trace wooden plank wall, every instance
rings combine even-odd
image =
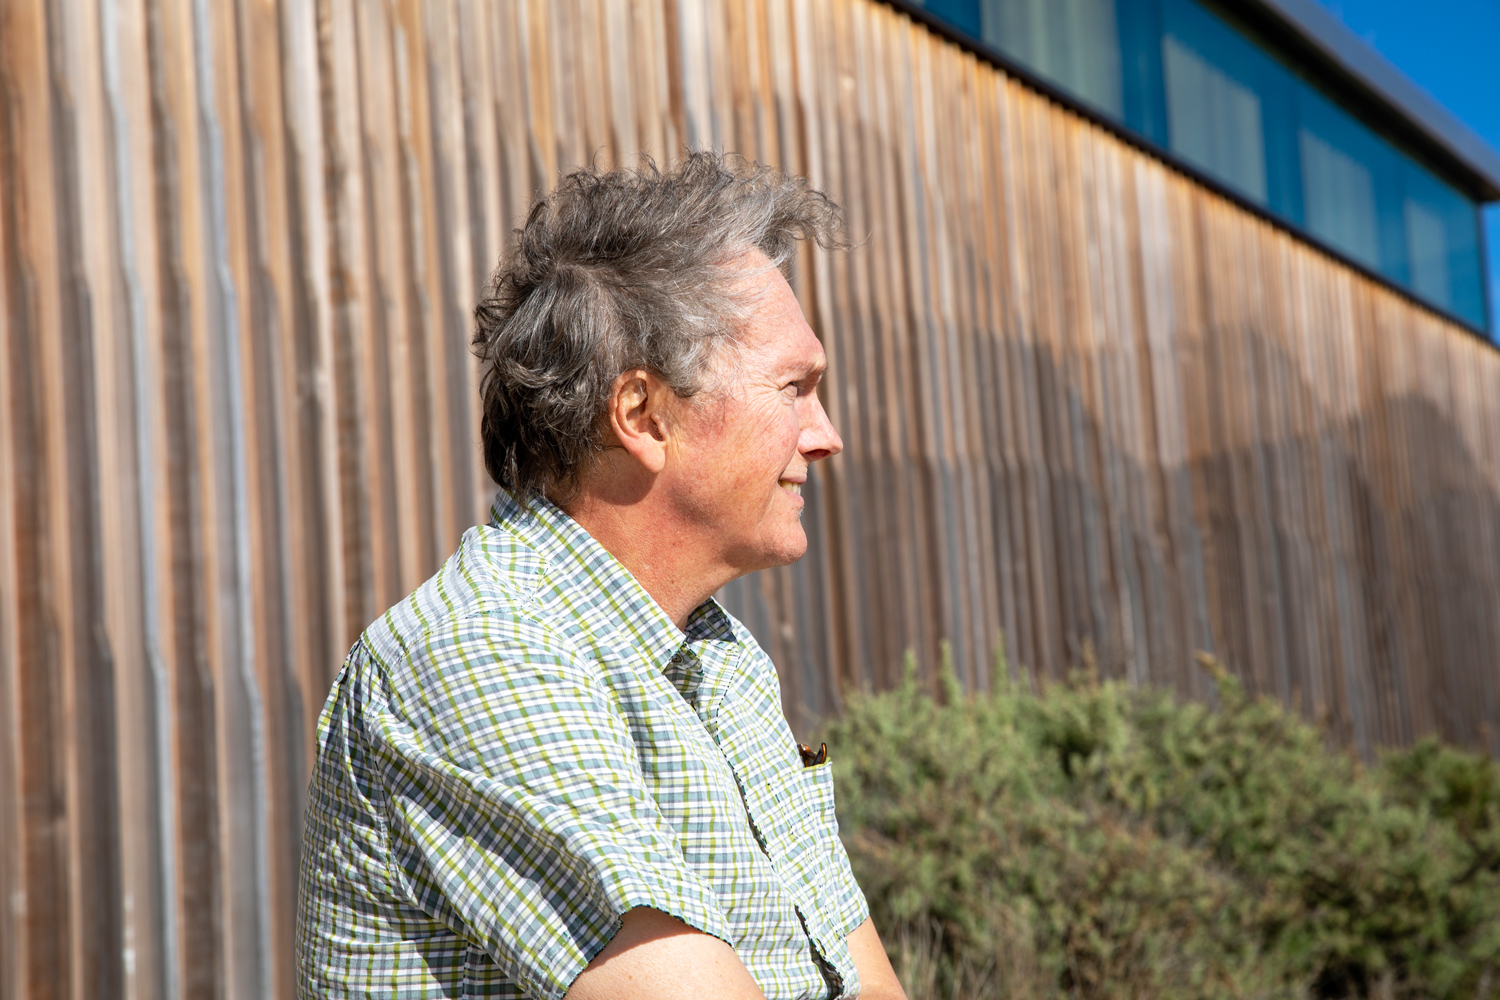
[[[858,250],[800,260],[797,287],[834,363],[826,401],[849,446],[809,484],[812,552],[797,566],[737,583],[726,593],[778,659],[794,724],[805,729],[851,686],[891,684],[909,647],[930,665],[947,638],[966,683],[984,688],[997,635],[1036,676],[1060,676],[1091,641],[1105,670],[1209,696],[1192,651],[1214,650],[1260,690],[1294,703],[1362,750],[1431,733],[1500,750],[1500,353],[1251,216],[871,0],[7,0],[0,8],[0,962],[2,997],[290,997],[299,821],[317,710],[356,631],[429,574],[486,506],[490,488],[477,460],[474,369],[466,348],[471,304],[529,201],[568,168],[715,145],[808,175],[846,205]]]

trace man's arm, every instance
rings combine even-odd
[[[635,908],[624,915],[620,932],[572,983],[564,1000],[765,1000],[762,993],[732,948],[716,937],[694,930],[671,916],[649,908]],[[868,919],[846,938],[861,983],[860,1000],[907,1000],[872,921]]]
[[[846,938],[851,957],[859,974],[861,985],[860,1000],[906,1000],[906,995],[895,974],[874,924],[871,919],[867,919]]]
[[[564,1000],[764,1000],[764,996],[732,947],[718,938],[696,930],[673,917],[654,909],[639,907],[625,913],[620,930],[571,985]]]

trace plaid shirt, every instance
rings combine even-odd
[[[869,915],[836,832],[830,764],[805,769],[780,707],[778,675],[747,630],[711,600],[692,612],[685,636],[625,569],[568,516],[542,500],[528,514],[501,492],[489,525],[470,529],[440,572],[368,629],[352,649],[322,714],[306,821],[298,926],[299,990],[303,997],[561,997],[633,906],[652,906],[731,944],[768,998],[857,996],[860,984],[844,939]]]

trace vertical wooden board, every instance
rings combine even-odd
[[[849,508],[844,561],[849,577],[843,596],[845,649],[856,658],[850,673],[864,683],[883,687],[896,672],[906,637],[892,634],[903,570],[899,550],[879,543],[892,512],[896,483],[891,479],[897,446],[890,436],[890,419],[896,411],[886,354],[894,326],[900,322],[881,276],[889,273],[898,235],[892,224],[896,197],[893,149],[888,143],[887,82],[873,75],[871,61],[884,35],[884,9],[851,4],[840,29],[825,18],[820,29],[839,38],[837,63],[817,59],[816,35],[806,39],[798,82],[824,101],[824,124],[817,133],[809,129],[807,153],[821,164],[826,183],[838,182],[832,193],[845,207],[852,248],[845,260],[830,261],[830,278],[836,276],[832,301],[818,297],[842,334],[833,356],[838,359],[828,400],[845,433],[846,456],[841,459]],[[863,623],[871,618],[880,623],[871,628]]]
[[[607,78],[604,73],[607,62],[605,51],[606,39],[601,0],[577,0],[573,33],[567,38],[576,60],[574,67],[579,107],[580,165],[592,165],[608,170],[622,164],[621,151],[614,146]]]
[[[403,284],[402,328],[393,336],[400,341],[392,353],[392,391],[406,396],[409,469],[413,484],[414,513],[425,530],[415,533],[421,540],[411,572],[413,586],[444,557],[444,492],[447,464],[442,446],[444,423],[440,414],[441,357],[434,354],[434,332],[441,329],[442,298],[434,293],[437,263],[432,230],[442,222],[436,217],[429,156],[432,148],[426,122],[430,106],[419,9],[393,4],[385,8],[385,43],[390,46],[393,64],[394,156],[398,166],[401,214],[400,245],[391,279]]]
[[[326,218],[327,259],[317,265],[327,269],[331,396],[334,407],[339,521],[343,544],[339,553],[344,581],[341,644],[346,643],[387,606],[380,598],[394,588],[386,575],[393,561],[385,549],[396,542],[384,529],[391,519],[385,510],[379,470],[384,463],[381,444],[373,433],[378,424],[375,398],[375,364],[370,351],[369,283],[363,161],[354,0],[324,0],[317,8],[317,51],[322,130],[323,202],[317,208]]]
[[[966,599],[968,618],[962,625],[967,656],[963,657],[961,674],[970,690],[988,689],[991,657],[999,622],[995,584],[998,574],[993,524],[984,407],[979,381],[973,376],[984,364],[990,324],[983,288],[983,263],[991,235],[984,224],[988,209],[984,158],[984,81],[977,59],[965,58],[958,67],[958,87],[965,98],[950,122],[962,155],[954,158],[959,171],[960,196],[955,220],[962,228],[962,242],[954,293],[958,323],[948,359],[953,390],[955,451],[961,458],[961,511],[963,531],[953,571],[958,579],[957,586]]]
[[[672,119],[670,65],[666,50],[664,0],[627,0],[626,17],[628,21],[627,33],[619,36],[630,40],[629,47],[611,46],[611,59],[621,59],[630,75],[634,123],[633,133],[640,152],[659,163],[674,154],[679,145]]]
[[[991,82],[992,102],[990,160],[993,172],[994,212],[992,223],[994,250],[990,265],[995,329],[995,385],[1004,389],[992,395],[990,409],[1000,437],[992,449],[999,448],[1001,474],[997,534],[1003,538],[1002,586],[1006,647],[1014,661],[1016,652],[1029,646],[1033,604],[1027,580],[1028,529],[1023,409],[1025,390],[1020,351],[1023,338],[1023,299],[1014,285],[1019,273],[1016,259],[1020,249],[1014,237],[1016,216],[1019,209],[1016,181],[1017,165],[1014,146],[1014,107],[1006,78],[997,74]],[[1025,665],[1017,660],[1012,667],[1019,672]]]
[[[527,120],[534,133],[530,138],[532,169],[532,189],[535,194],[543,194],[556,183],[560,166],[557,130],[559,119],[554,114],[554,90],[552,44],[551,5],[545,0],[528,0],[516,9],[520,17],[519,30],[523,32],[522,53],[529,113]]]
[[[412,356],[412,330],[419,304],[413,300],[409,261],[414,223],[407,204],[411,192],[409,160],[400,139],[406,109],[400,100],[405,50],[397,48],[390,6],[381,0],[361,0],[354,9],[357,55],[361,169],[363,173],[365,249],[369,279],[366,311],[369,321],[370,398],[373,410],[370,434],[381,445],[381,489],[387,497],[387,516],[376,528],[388,535],[391,587],[381,598],[387,607],[416,586],[427,575],[435,555],[428,533],[411,528],[431,509],[423,502],[430,496],[421,478],[426,448],[412,384],[417,362]]]
[[[52,71],[47,10],[42,3],[5,5],[0,43],[1,96],[4,100],[4,145],[8,225],[7,286],[15,300],[7,315],[13,458],[19,461],[13,480],[16,575],[26,585],[17,592],[20,738],[22,869],[25,880],[18,917],[25,922],[24,995],[44,998],[69,996],[81,986],[73,955],[76,940],[74,876],[71,866],[68,712],[66,676],[72,668],[72,628],[67,557],[65,449],[56,400],[61,390],[60,328],[61,297],[54,229],[57,217],[49,77]]]
[[[396,88],[398,155],[401,163],[405,248],[402,276],[408,285],[403,367],[392,374],[412,397],[413,474],[418,485],[418,523],[425,527],[420,565],[433,568],[451,551],[452,478],[453,456],[444,405],[447,364],[444,335],[446,304],[441,248],[443,219],[436,187],[429,51],[423,31],[426,6],[413,1],[394,5],[391,22]]]
[[[1181,393],[1174,340],[1175,322],[1170,275],[1170,247],[1166,239],[1170,221],[1166,211],[1166,187],[1160,167],[1130,157],[1128,197],[1135,226],[1130,246],[1135,258],[1137,376],[1142,402],[1141,422],[1151,509],[1149,515],[1162,570],[1168,579],[1160,595],[1163,632],[1154,674],[1167,677],[1179,689],[1191,689],[1191,656],[1198,643],[1193,623],[1199,619],[1197,589],[1183,584],[1197,575],[1195,535],[1190,518],[1185,517],[1183,490],[1186,461]]]
[[[924,556],[931,539],[921,520],[930,480],[922,462],[930,415],[917,403],[915,385],[922,375],[918,331],[921,321],[920,304],[925,295],[927,267],[925,214],[931,209],[918,161],[920,105],[924,83],[922,63],[930,37],[902,31],[892,37],[886,51],[896,70],[887,76],[889,129],[905,141],[892,143],[894,197],[886,223],[890,227],[883,279],[890,281],[891,294],[882,360],[890,460],[884,474],[893,498],[887,513],[888,537],[900,538],[896,574],[899,602],[888,613],[897,633],[886,655],[890,671],[907,649],[915,653],[930,684],[937,638],[931,635],[929,567]]]
[[[1403,441],[1408,445],[1404,460],[1411,472],[1412,500],[1404,521],[1414,581],[1418,584],[1415,603],[1423,634],[1422,643],[1428,661],[1422,677],[1411,663],[1389,681],[1394,697],[1404,703],[1423,693],[1434,703],[1436,730],[1455,733],[1459,741],[1470,745],[1478,735],[1468,726],[1467,698],[1461,664],[1466,661],[1462,647],[1481,623],[1467,620],[1468,603],[1464,592],[1438,597],[1443,578],[1455,573],[1474,580],[1473,537],[1461,538],[1451,532],[1455,504],[1473,473],[1473,458],[1466,449],[1452,417],[1453,401],[1446,332],[1424,315],[1408,313],[1403,334],[1415,347],[1414,368],[1410,373],[1409,396],[1403,407]],[[1493,602],[1487,602],[1482,615],[1493,615]]]
[[[294,142],[284,115],[288,97],[283,88],[282,12],[269,0],[236,3],[232,33],[221,44],[234,46],[218,76],[228,120],[226,165],[233,171],[238,192],[226,212],[233,227],[240,320],[240,359],[248,535],[252,539],[247,569],[253,581],[254,647],[266,717],[262,737],[266,749],[269,900],[282,916],[271,918],[274,927],[289,910],[287,880],[296,878],[282,859],[298,838],[312,727],[332,671],[326,608],[339,597],[328,589],[324,522],[329,512],[323,504],[316,417],[304,391],[306,340],[302,335],[307,313],[304,273],[310,266],[307,247],[294,232],[293,217],[303,214],[296,167],[288,170],[289,142]],[[271,967],[287,975],[289,955],[273,937]]]
[[[735,77],[737,68],[744,66],[743,53],[731,50],[743,48],[744,38],[736,38],[732,47],[730,33],[732,26],[728,8],[742,6],[745,0],[698,0],[704,9],[704,35],[701,43],[709,54],[707,84],[711,145],[716,150],[753,156],[754,149],[737,148],[740,137],[736,128]]]
[[[925,310],[932,302],[934,215],[938,209],[931,186],[924,182],[924,149],[930,142],[931,106],[930,49],[935,39],[925,33],[903,39],[902,59],[907,77],[904,99],[892,105],[907,141],[901,152],[900,248],[902,266],[896,269],[904,301],[899,308],[900,324],[893,337],[889,374],[901,423],[900,464],[894,472],[902,487],[896,527],[903,542],[904,621],[908,630],[907,644],[914,649],[929,685],[935,690],[938,636],[933,633],[939,600],[932,556],[937,551],[933,444],[936,436],[929,387],[932,374],[929,353],[934,319]]]
[[[0,804],[0,899],[6,902],[0,906],[0,993],[13,998],[25,995],[28,969],[26,834],[23,810],[15,806],[23,802],[23,729],[19,619],[22,601],[17,565],[17,494],[14,473],[0,476]],[[5,319],[0,325],[0,468],[17,471],[14,380],[21,376],[12,368],[12,355],[18,333],[13,311],[19,307],[20,289],[10,287],[17,276],[12,267],[12,244],[16,237],[14,214],[6,185],[0,186],[0,315]],[[14,143],[8,127],[13,85],[8,72],[0,70],[0,169],[11,170]],[[0,39],[14,31],[8,12],[0,9]],[[9,54],[0,40],[0,53]]]
[[[1294,252],[1315,303],[1314,329],[1330,331],[1324,340],[1326,351],[1321,370],[1324,384],[1336,387],[1330,399],[1321,457],[1328,499],[1324,516],[1332,536],[1336,538],[1339,651],[1339,668],[1328,684],[1330,718],[1347,739],[1353,732],[1354,723],[1346,678],[1372,654],[1363,641],[1370,632],[1369,622],[1378,620],[1381,610],[1360,599],[1362,573],[1358,521],[1352,494],[1358,462],[1358,441],[1353,431],[1359,418],[1359,386],[1369,353],[1360,350],[1352,324],[1338,322],[1330,285],[1321,274],[1305,266],[1305,253],[1298,247]]]
[[[1091,360],[1091,398],[1084,407],[1095,442],[1093,476],[1102,523],[1100,543],[1105,564],[1105,606],[1110,625],[1100,640],[1101,666],[1138,682],[1144,672],[1143,656],[1149,656],[1150,639],[1144,603],[1149,600],[1133,543],[1141,521],[1136,477],[1131,473],[1143,458],[1136,406],[1131,390],[1134,334],[1130,304],[1126,294],[1129,259],[1124,240],[1130,218],[1116,206],[1127,205],[1119,165],[1112,155],[1111,144],[1092,127],[1080,130],[1079,142],[1087,180],[1083,222],[1089,237],[1091,321],[1082,349]]]
[[[325,689],[359,624],[350,621],[344,523],[345,498],[340,440],[342,378],[330,264],[334,235],[330,228],[323,102],[310,97],[321,92],[317,13],[311,5],[280,5],[282,118],[286,137],[282,162],[275,166],[287,173],[287,240],[293,308],[292,344],[299,409],[297,423],[301,438],[301,467],[310,520],[307,547],[308,600],[320,603],[310,639],[310,654],[325,671]]]
[[[213,486],[216,454],[209,411],[210,381],[207,366],[206,228],[199,128],[193,10],[186,2],[163,0],[148,18],[153,76],[153,119],[162,140],[157,144],[155,169],[169,181],[156,203],[163,306],[160,353],[166,414],[166,456],[171,513],[174,717],[178,720],[173,771],[179,780],[179,860],[181,989],[184,996],[200,996],[217,990],[228,974],[221,839],[222,757],[214,693],[222,686],[224,665],[219,625],[223,593],[218,541],[221,512]]]
[[[1375,361],[1367,369],[1361,408],[1362,480],[1358,485],[1370,494],[1363,525],[1367,571],[1374,579],[1414,580],[1405,522],[1415,500],[1414,483],[1407,465],[1407,425],[1409,414],[1404,400],[1410,395],[1410,365],[1416,362],[1412,343],[1401,333],[1401,314],[1375,298],[1358,294],[1344,274],[1330,274],[1353,314],[1361,320],[1364,345]],[[1412,654],[1421,655],[1422,611],[1409,586],[1399,586],[1377,590],[1385,619],[1395,624],[1403,649],[1389,651],[1375,663],[1358,665],[1359,703],[1352,711],[1361,748],[1381,742],[1391,709],[1389,688],[1381,684]]]
[[[1270,468],[1271,525],[1279,570],[1279,609],[1285,634],[1282,673],[1277,682],[1286,703],[1300,705],[1305,699],[1304,683],[1322,672],[1316,626],[1320,578],[1315,537],[1307,516],[1309,508],[1307,450],[1310,429],[1306,414],[1308,395],[1300,378],[1283,305],[1289,297],[1269,226],[1257,219],[1249,225],[1247,234],[1258,258],[1268,294],[1263,299],[1261,310],[1265,327],[1260,346],[1268,392],[1257,421],[1264,437],[1270,429],[1268,464]]]
[[[483,222],[474,216],[470,206],[458,36],[459,23],[451,1],[426,5],[427,66],[430,78],[432,182],[435,188],[436,258],[440,282],[433,292],[441,296],[441,308],[434,316],[434,356],[443,359],[437,398],[444,402],[440,418],[444,423],[449,500],[446,531],[438,551],[444,559],[487,504],[480,501],[477,471],[480,466],[478,441],[477,368],[469,346],[470,316],[475,296],[472,227]]]
[[[633,169],[639,166],[643,145],[638,118],[638,109],[650,100],[649,92],[636,93],[636,65],[647,55],[627,42],[634,36],[637,12],[632,10],[630,0],[599,0],[595,15],[600,25],[599,50],[602,96],[605,102],[611,155],[616,166]]]
[[[758,161],[785,170],[776,119],[778,109],[776,103],[775,59],[772,49],[775,39],[768,6],[780,6],[781,0],[744,0],[746,5],[747,57],[750,99],[753,116],[752,139]]]
[[[803,120],[797,104],[797,46],[804,48],[812,45],[813,39],[801,38],[794,41],[792,7],[794,0],[762,0],[765,20],[765,59],[766,85],[770,92],[769,113],[771,117],[762,140],[766,143],[769,162],[786,172],[796,174],[805,173],[802,137]]]
[[[1018,614],[1016,575],[1018,564],[1014,534],[1015,518],[1011,498],[1018,495],[1013,422],[1006,415],[1012,384],[1006,346],[1012,332],[1010,294],[1005,282],[1009,249],[1005,240],[1005,150],[999,125],[1003,96],[1003,80],[976,63],[974,84],[977,96],[975,114],[980,125],[972,151],[976,190],[975,328],[972,376],[973,435],[987,479],[981,486],[983,523],[980,529],[992,559],[986,599],[993,615],[983,632],[991,668],[984,676],[987,686],[1005,679],[993,675],[994,657],[1007,638],[1014,643]]]
[[[949,645],[959,677],[971,684],[978,668],[969,627],[974,616],[973,593],[966,585],[966,566],[973,561],[971,523],[965,516],[969,469],[963,407],[962,377],[957,355],[968,321],[956,274],[967,256],[962,155],[966,138],[955,120],[963,105],[962,59],[935,58],[933,95],[955,95],[948,100],[936,99],[931,108],[933,159],[923,167],[935,186],[946,193],[934,214],[936,263],[934,288],[936,301],[928,316],[935,322],[927,339],[931,381],[922,405],[932,413],[939,436],[933,447],[935,532],[937,542],[931,555],[937,585],[933,632]],[[937,155],[938,148],[947,150],[946,155]]]
[[[122,790],[139,814],[131,825],[139,842],[126,846],[124,867],[134,928],[129,932],[135,971],[134,995],[175,997],[178,993],[178,934],[176,793],[172,763],[173,720],[166,639],[173,629],[160,595],[170,571],[163,542],[170,534],[162,463],[163,445],[160,368],[152,353],[153,333],[161,324],[153,192],[150,64],[145,3],[135,2],[100,7],[104,71],[113,120],[109,156],[113,165],[114,211],[118,232],[120,299],[120,370],[129,412],[120,415],[121,431],[134,439],[127,451],[133,464],[134,522],[121,530],[135,533],[137,576],[120,584],[138,591],[142,660],[135,678],[121,684],[122,762],[136,772],[133,785]]]
[[[753,14],[753,0],[726,0],[722,5],[712,33],[711,51],[718,54],[714,61],[720,67],[719,78],[725,89],[715,113],[724,118],[719,128],[721,148],[757,161],[761,159],[757,131],[758,33],[751,21]]]
[[[1475,518],[1472,552],[1480,567],[1479,581],[1467,599],[1484,603],[1500,590],[1500,525],[1496,513],[1500,506],[1500,468],[1496,462],[1497,419],[1493,375],[1488,347],[1466,339],[1449,338],[1454,414],[1473,464],[1472,478],[1464,490],[1471,506],[1469,516]],[[1463,657],[1471,687],[1465,702],[1476,707],[1474,744],[1493,755],[1500,744],[1500,680],[1479,665],[1488,650],[1500,648],[1500,621],[1489,614],[1474,626],[1476,632]]]
[[[314,461],[305,463],[321,515],[309,525],[319,555],[295,588],[305,594],[321,589],[311,603],[333,613],[313,628],[304,663],[289,662],[264,674],[264,698],[275,708],[266,728],[268,767],[275,789],[269,808],[267,909],[273,928],[295,923],[302,814],[311,759],[310,748],[295,738],[313,727],[343,653],[357,632],[385,607],[396,588],[397,566],[391,497],[385,489],[388,442],[379,436],[384,401],[377,359],[376,325],[364,155],[357,8],[355,0],[323,0],[304,12],[284,10],[282,37],[273,36],[271,11],[262,5],[255,34],[241,36],[246,62],[257,62],[258,87],[245,78],[242,98],[254,106],[260,101],[257,139],[278,154],[272,163],[288,163],[289,189],[272,188],[275,205],[278,268],[298,259],[318,277],[306,283],[283,272],[278,277],[300,283],[288,297],[302,306],[290,323],[300,357],[314,356],[316,376],[314,434],[303,440]],[[291,995],[297,979],[296,956],[286,935],[273,935],[266,976],[278,995]],[[297,381],[276,387],[270,357],[262,350],[250,361],[262,364],[264,408],[270,413],[284,412],[282,398],[305,396]],[[287,97],[313,103],[309,86],[316,86],[316,116],[289,107]],[[287,215],[287,207],[299,204],[317,220],[310,227]],[[267,571],[285,571],[290,559],[265,560]],[[297,183],[311,169],[321,173],[318,185]],[[284,609],[287,618],[303,618],[302,605]],[[271,129],[288,135],[285,146],[264,133]],[[266,581],[279,596],[294,588]],[[305,130],[316,123],[316,137]]]
[[[1036,309],[1034,348],[1037,408],[1033,458],[1037,465],[1039,482],[1046,482],[1046,498],[1037,505],[1046,511],[1047,524],[1039,534],[1039,554],[1054,589],[1050,594],[1052,627],[1043,635],[1055,677],[1079,661],[1078,642],[1091,634],[1088,583],[1093,552],[1083,524],[1082,485],[1079,474],[1081,440],[1075,435],[1076,367],[1068,339],[1078,320],[1074,269],[1081,263],[1067,258],[1072,208],[1067,195],[1076,192],[1066,125],[1058,121],[1051,103],[1032,100],[1028,110],[1028,195],[1030,202],[1027,238],[1033,256],[1041,265],[1030,274]]]
[[[923,91],[926,142],[918,146],[922,174],[936,193],[931,199],[929,255],[931,259],[924,322],[916,327],[926,378],[916,385],[914,403],[927,414],[930,437],[925,447],[930,478],[929,508],[922,525],[929,531],[930,635],[939,642],[948,642],[959,660],[960,677],[974,667],[964,624],[970,615],[959,569],[967,559],[962,512],[963,470],[954,351],[962,320],[957,301],[954,272],[963,255],[960,205],[961,183],[956,167],[959,138],[951,129],[955,99],[942,96],[953,92],[960,63],[949,50],[951,42],[931,40],[930,88]]]
[[[710,14],[717,5],[698,0],[665,0],[672,18],[672,27],[668,28],[666,41],[675,51],[676,78],[674,82],[682,96],[683,129],[682,142],[688,150],[715,148],[712,78],[710,58],[713,51],[708,43]]]
[[[810,546],[801,564],[786,570],[759,574],[756,583],[768,607],[780,621],[780,629],[771,629],[772,645],[785,658],[776,662],[783,678],[783,707],[799,732],[812,731],[820,706],[836,705],[840,696],[837,668],[831,661],[839,597],[823,584],[815,567],[828,564],[839,526],[829,526],[830,496],[838,494],[836,481],[830,481],[827,463],[809,469],[808,508],[804,517]],[[724,88],[723,99],[713,103],[713,113],[722,117],[714,126],[730,137],[731,150],[753,159],[757,153],[754,111],[747,33],[759,30],[743,8],[732,3],[709,13],[719,21],[707,27],[720,46],[711,58],[735,61],[712,85]],[[836,406],[828,390],[837,378],[839,353],[836,323],[828,314],[822,294],[828,287],[827,277],[805,252],[790,263],[793,288],[829,356],[829,375],[818,389],[836,427],[840,426]],[[723,47],[731,41],[743,51],[732,57]]]
[[[1031,280],[1034,249],[1029,240],[1034,228],[1032,192],[1035,186],[1032,135],[1035,106],[1013,80],[1004,82],[999,128],[1006,153],[1006,242],[1010,246],[1008,282],[1014,309],[1011,337],[1012,402],[1008,409],[1015,431],[1015,458],[1019,474],[1014,502],[1018,510],[1013,536],[1027,586],[1017,617],[1018,629],[1011,647],[1020,662],[1045,675],[1056,670],[1051,635],[1055,619],[1055,583],[1049,570],[1050,499],[1041,459],[1038,366],[1043,351],[1038,330],[1039,300]]]
[[[850,290],[867,271],[872,249],[857,245],[846,252],[821,253],[804,251],[796,277],[830,361],[829,373],[819,391],[830,418],[844,439],[845,453],[818,468],[820,491],[829,521],[827,558],[833,577],[825,605],[829,619],[832,696],[837,697],[843,689],[868,685],[873,662],[867,635],[859,623],[871,601],[864,532],[869,519],[861,488],[870,471],[868,421],[855,414],[868,403],[866,371],[868,319],[856,308],[861,299]],[[854,168],[856,159],[847,155],[859,129],[850,109],[837,107],[841,93],[819,92],[822,100],[808,123],[806,147],[827,167],[814,183],[827,187],[844,209],[845,225],[854,244],[868,227],[855,192],[865,183],[864,172]],[[766,9],[765,47],[769,113],[794,114],[798,67],[814,73],[814,64],[802,56],[830,47],[815,34],[797,36],[797,53],[780,49],[792,21],[786,0],[774,0]],[[763,131],[759,139],[777,147],[783,169],[797,169],[786,160],[797,151],[783,120],[779,128]],[[840,38],[837,50],[843,59],[855,58],[856,38]],[[839,75],[841,89],[848,70],[846,63]]]
[[[73,710],[78,770],[71,780],[80,804],[76,811],[80,924],[75,946],[80,989],[91,994],[157,996],[162,982],[160,901],[157,876],[157,774],[150,764],[156,748],[148,711],[151,688],[144,627],[143,560],[154,555],[142,549],[139,475],[132,366],[135,331],[126,255],[134,252],[133,235],[119,211],[133,193],[123,173],[128,127],[120,92],[117,11],[111,7],[54,8],[54,45],[61,71],[57,97],[65,109],[57,121],[70,135],[61,146],[70,162],[65,171],[72,207],[59,221],[76,314],[68,323],[75,376],[68,378],[80,423],[70,436],[73,511],[69,518],[81,555],[72,584],[85,611],[89,638],[79,643],[77,696]]]
[[[1183,487],[1191,505],[1182,513],[1191,517],[1192,533],[1200,542],[1197,551],[1203,570],[1201,579],[1192,581],[1201,585],[1202,625],[1197,639],[1202,650],[1221,656],[1228,654],[1224,626],[1224,590],[1219,564],[1219,546],[1213,523],[1213,491],[1217,484],[1211,462],[1215,449],[1210,416],[1212,389],[1205,297],[1206,280],[1198,202],[1190,185],[1177,175],[1168,178],[1166,205],[1170,221],[1171,267],[1179,383],[1183,388],[1183,453],[1189,477]],[[1200,696],[1211,696],[1213,685],[1202,671],[1191,674],[1197,686],[1192,690]]]
[[[1141,581],[1141,595],[1135,605],[1140,634],[1134,641],[1131,662],[1137,684],[1151,675],[1153,662],[1161,665],[1156,669],[1172,686],[1180,683],[1190,655],[1181,639],[1182,611],[1171,583],[1172,544],[1168,523],[1158,423],[1154,409],[1153,358],[1147,325],[1149,288],[1145,274],[1141,186],[1145,175],[1124,148],[1111,144],[1123,217],[1114,250],[1122,287],[1121,320],[1127,331],[1120,339],[1122,356],[1118,391],[1125,409],[1131,452],[1124,465],[1133,511],[1127,552]]]
[[[1276,540],[1288,568],[1287,585],[1281,596],[1289,629],[1289,661],[1295,676],[1287,679],[1290,697],[1301,707],[1311,704],[1312,688],[1320,687],[1326,668],[1323,658],[1325,647],[1318,624],[1327,620],[1324,583],[1326,551],[1313,513],[1320,509],[1313,442],[1316,438],[1313,392],[1309,388],[1295,321],[1296,290],[1269,227],[1257,227],[1257,248],[1272,292],[1264,309],[1269,329],[1264,352],[1268,360],[1267,370],[1281,405],[1268,408],[1268,416],[1281,415],[1274,456],[1278,469],[1276,496]]]
[[[789,616],[797,649],[797,697],[793,707],[802,712],[800,724],[810,732],[821,715],[837,711],[849,680],[845,636],[847,590],[837,572],[830,572],[847,554],[846,486],[841,458],[810,469],[807,521],[809,553],[782,578],[787,582],[781,596],[793,611]],[[764,119],[772,112],[772,85],[767,22],[763,5],[750,0],[741,10],[733,3],[726,6],[728,40],[745,48],[744,58],[736,62],[732,73],[734,130],[746,144],[745,153],[774,166],[776,158],[762,144],[769,144],[772,153],[779,155],[777,136]],[[809,244],[801,246],[788,263],[792,285],[824,345],[830,370],[818,390],[836,428],[848,429],[841,417],[841,387],[846,383],[847,329],[843,304],[846,294],[840,274],[845,261],[842,253],[825,253]],[[826,130],[833,125],[825,120],[816,127]]]
[[[544,58],[544,71],[548,76],[550,131],[554,145],[554,171],[545,179],[548,190],[568,172],[587,163],[592,152],[584,146],[583,112],[579,63],[586,56],[577,49],[577,37],[580,0],[553,0],[539,16],[545,17],[545,35],[547,46],[535,54]]]
[[[202,282],[194,290],[203,300],[204,324],[198,329],[194,373],[199,435],[199,501],[210,514],[204,534],[212,565],[207,587],[213,603],[210,619],[217,768],[222,937],[222,987],[230,997],[265,995],[272,987],[273,935],[270,909],[268,804],[264,664],[256,649],[257,628],[252,495],[247,447],[247,415],[253,412],[245,377],[245,226],[235,207],[244,204],[243,159],[238,155],[242,138],[236,95],[238,67],[234,8],[192,3],[185,12],[194,73],[190,101],[197,118]]]
[[[492,46],[495,35],[492,24],[502,12],[487,4],[464,2],[457,9],[458,38],[461,59],[459,77],[462,93],[471,253],[469,299],[459,304],[465,343],[469,400],[466,408],[470,438],[470,465],[473,485],[472,518],[477,523],[486,523],[495,485],[484,469],[479,432],[482,403],[479,394],[479,367],[471,349],[473,305],[487,293],[491,275],[498,266],[507,236],[504,187],[506,170],[501,167],[503,154],[497,139],[495,109],[499,96],[495,72],[496,54]]]
[[[130,575],[131,545],[121,530],[131,511],[130,502],[106,503],[105,484],[129,483],[128,457],[120,454],[114,435],[121,414],[116,359],[115,243],[107,159],[83,151],[107,148],[108,136],[97,9],[53,7],[48,12],[56,203],[54,230],[60,291],[60,359],[67,400],[51,417],[64,420],[67,501],[57,507],[66,518],[71,550],[66,583],[73,605],[73,661],[64,682],[67,708],[68,809],[73,827],[71,961],[77,972],[76,989],[91,995],[123,994],[132,986],[125,965],[126,922],[122,846],[121,809],[122,764],[119,754],[119,684],[139,663],[139,607],[132,607],[136,588],[118,587]]]
[[[501,236],[495,248],[496,263],[508,253],[513,230],[522,224],[535,194],[531,165],[531,134],[528,111],[530,102],[525,46],[528,36],[525,4],[486,7],[490,38],[489,53],[493,86],[492,105],[484,112],[494,133],[499,160],[500,199],[495,208]]]

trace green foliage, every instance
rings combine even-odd
[[[1385,757],[1373,768],[1326,746],[1321,733],[1271,701],[1249,699],[1222,667],[1204,658],[1219,683],[1218,710],[1085,674],[1035,693],[1013,681],[1002,656],[997,658],[995,691],[965,698],[945,662],[940,701],[920,689],[910,657],[905,682],[892,693],[856,696],[826,735],[836,766],[840,823],[854,867],[913,997],[1241,998],[1378,996],[1439,998],[1488,996],[1500,965],[1500,770],[1492,760],[1430,742]]]

